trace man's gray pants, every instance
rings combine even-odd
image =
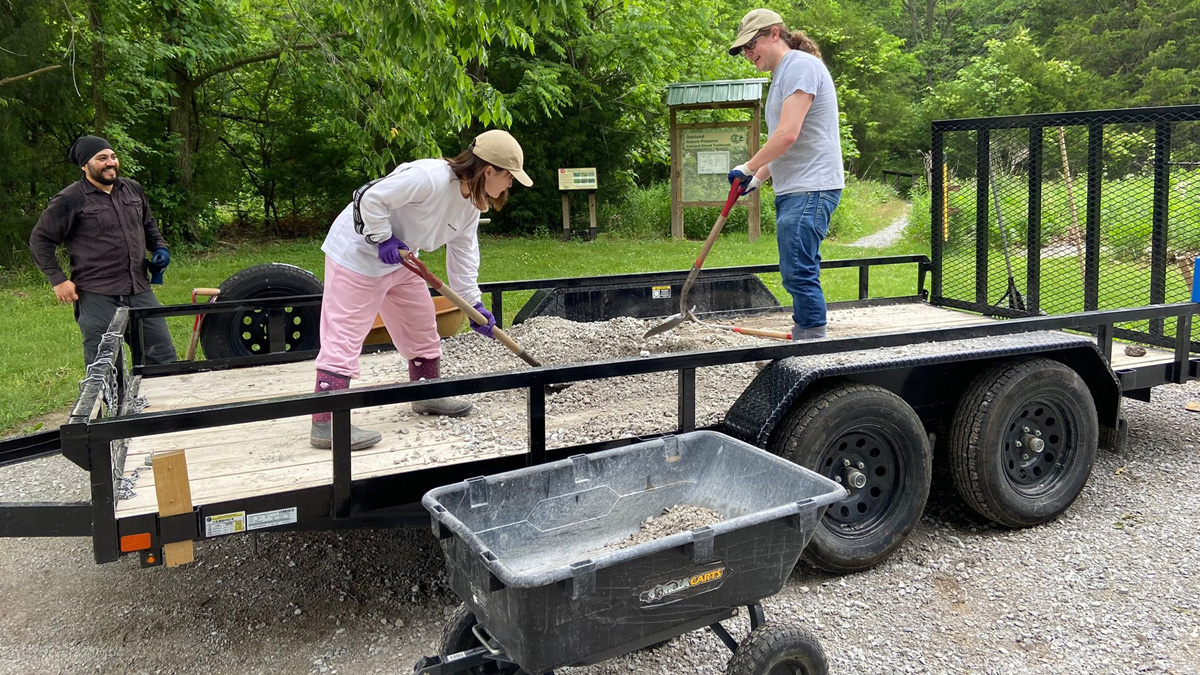
[[[74,304],[75,317],[82,334],[85,363],[85,367],[95,361],[102,336],[107,330],[118,307],[144,308],[161,306],[152,290],[132,295],[114,296],[78,291],[78,299]],[[142,322],[144,339],[145,365],[168,363],[178,360],[164,317],[147,318]]]

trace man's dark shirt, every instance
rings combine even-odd
[[[32,232],[30,243],[33,259],[53,287],[67,280],[55,256],[56,245],[64,244],[69,252],[71,279],[79,290],[106,295],[128,295],[148,291],[149,285],[143,267],[146,252],[167,246],[149,209],[142,186],[134,180],[117,178],[110,196],[82,178],[52,198]]]

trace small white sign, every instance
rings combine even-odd
[[[729,171],[729,151],[697,151],[697,173],[701,175],[710,174],[727,174]]]
[[[205,534],[208,538],[242,532],[246,531],[246,513],[243,511],[205,517]]]
[[[667,299],[671,297],[671,286],[657,286],[652,288],[652,299]]]
[[[597,189],[597,173],[595,168],[559,168],[559,191],[572,190],[593,190]]]
[[[297,522],[297,507],[290,507],[288,508],[265,512],[248,514],[246,521],[246,526],[249,530],[265,528],[294,523]]]

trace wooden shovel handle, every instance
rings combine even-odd
[[[485,325],[489,322],[478,310],[447,285],[431,273],[423,263],[413,255],[409,254],[402,259],[402,264],[407,268],[420,276],[440,294],[465,313],[469,319],[478,325]],[[495,338],[516,355],[530,365],[539,368],[542,364],[526,353],[524,349],[502,330],[498,326],[494,326],[492,330]]]

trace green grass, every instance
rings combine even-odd
[[[875,181],[861,180],[852,177],[847,181],[839,207],[835,210],[830,226],[829,243],[850,243],[889,224],[906,205],[891,186]],[[600,205],[599,216],[605,231],[623,236],[641,239],[666,238],[670,233],[670,198],[669,183],[664,182],[630,192],[622,202]],[[689,238],[702,239],[706,237],[721,209],[713,208],[688,208],[684,210],[684,233]],[[764,236],[774,236],[775,209],[774,202],[775,196],[769,183],[761,189],[761,226]],[[748,232],[747,209],[737,205],[732,210],[722,232],[734,234]]]
[[[34,431],[27,420],[72,404],[77,394],[77,384],[83,373],[80,336],[69,306],[57,304],[50,286],[34,271],[25,270],[10,276],[0,287],[7,311],[0,318],[0,379],[0,435]],[[565,243],[550,239],[508,239],[485,237],[481,239],[482,259],[480,281],[491,281],[580,276],[687,269],[700,250],[700,241],[635,240],[604,233],[598,241]],[[163,304],[189,303],[191,288],[216,286],[238,270],[260,263],[287,262],[323,276],[324,259],[318,239],[257,244],[227,244],[201,255],[177,254],[165,276],[166,284],[156,289]],[[774,237],[765,235],[751,244],[744,233],[724,235],[709,255],[706,267],[775,263],[779,260]],[[871,279],[873,297],[915,293],[916,273],[914,264],[877,269]],[[830,270],[822,276],[830,301],[853,299],[858,295],[856,270]],[[180,356],[185,353],[193,317],[186,316],[167,319]],[[827,243],[822,249],[825,260],[885,254],[878,250],[868,251]],[[505,316],[510,321],[531,293],[505,294]],[[422,256],[433,272],[444,278],[444,252],[435,252]],[[791,300],[784,295],[778,274],[764,275],[764,281],[786,306]],[[922,244],[901,243],[886,252],[893,254],[926,252]],[[874,228],[886,226],[889,221],[880,220]]]
[[[1049,314],[1061,314],[1085,311],[1082,267],[1077,257],[1062,257],[1041,259],[1040,309]],[[1101,260],[1098,296],[1098,310],[1143,306],[1150,303],[1150,274],[1147,265],[1113,259]],[[975,260],[973,251],[953,251],[944,256],[943,291],[944,296],[970,301],[975,295]],[[990,250],[988,260],[988,302],[997,303],[1007,289],[1007,268],[1001,250]],[[1166,269],[1165,298],[1166,303],[1188,302],[1190,298],[1190,289],[1178,268],[1172,265]],[[1016,287],[1024,294],[1027,288],[1027,261],[1024,255],[1014,253],[1011,259]],[[1125,329],[1148,331],[1148,321],[1119,324]],[[1168,336],[1174,336],[1174,320],[1166,322],[1164,329]],[[1193,335],[1200,339],[1200,325],[1193,328]]]
[[[1151,243],[1154,185],[1153,176],[1135,175],[1121,178],[1107,177],[1101,182],[1099,222],[1101,245],[1109,257],[1122,262],[1145,262]],[[1200,170],[1172,170],[1167,209],[1168,250],[1190,252],[1200,249],[1200,211],[1195,196],[1200,187]],[[1071,229],[1081,231],[1086,225],[1087,187],[1085,178],[1076,177],[1072,184],[1075,209],[1073,217],[1066,182],[1061,178],[1043,180],[1040,210],[1042,244],[1069,240]],[[949,248],[974,249],[977,197],[975,179],[969,176],[951,176],[947,207],[949,211]],[[1000,210],[1008,238],[1024,243],[1028,229],[1028,185],[1025,176],[996,173],[995,177],[1000,200]],[[913,194],[912,237],[928,241],[930,230],[930,192],[922,184]],[[994,248],[1000,246],[993,195],[989,195],[989,241]]]

